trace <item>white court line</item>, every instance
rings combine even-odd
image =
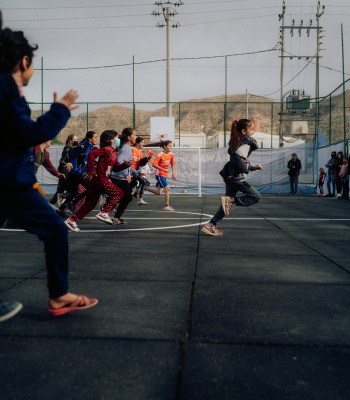
[[[79,233],[91,233],[114,232],[119,232],[142,231],[167,230],[174,229],[185,228],[204,225],[208,220],[203,221],[205,222],[200,222],[191,224],[183,225],[172,226],[160,227],[138,228],[125,228],[121,226],[123,225],[118,225],[119,229],[81,229]],[[144,212],[165,213],[169,215],[176,213],[179,214],[189,214],[198,216],[200,219],[204,216],[210,219],[213,215],[192,212],[176,211],[166,212],[168,211],[146,210],[126,210],[126,212]],[[194,217],[186,218],[164,218],[166,217],[158,218],[146,218],[142,217],[136,218],[127,218],[130,219],[144,220],[164,219],[168,220],[199,219]],[[26,231],[21,229],[12,229],[0,228],[0,231],[4,231],[21,232]],[[83,219],[94,219],[97,221],[96,215],[95,217],[86,217]]]
[[[118,232],[143,231],[168,230],[191,227],[203,225],[209,221],[208,220],[192,224],[160,227],[138,228],[125,228],[119,225],[119,229],[89,229],[87,230],[83,229],[78,233],[87,233]],[[251,220],[282,221],[311,221],[315,222],[330,221],[350,221],[350,218],[292,218],[270,217],[272,218],[264,217],[225,217],[226,220],[238,220],[247,221]],[[210,219],[213,215],[192,212],[178,211],[174,211],[170,212],[154,210],[126,210],[126,212],[140,212],[167,213],[169,216],[174,213],[181,214],[187,214],[196,215],[200,217],[206,216]],[[148,217],[127,217],[131,220],[165,220],[193,220],[198,218],[190,217],[173,218],[159,217],[152,218]],[[21,229],[12,229],[0,228],[0,231],[25,232]],[[96,217],[86,217],[83,219],[96,219]]]
[[[266,217],[225,217],[225,219],[230,220],[265,220],[270,221],[268,220],[287,221],[350,221],[350,219],[348,218],[284,218],[270,217],[272,218]]]

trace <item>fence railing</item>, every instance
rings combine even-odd
[[[279,147],[280,119],[280,103],[262,100],[256,96],[251,96],[255,101],[232,101],[238,96],[228,96],[227,101],[203,102],[181,102],[171,103],[172,116],[175,120],[175,145],[185,147],[216,148],[225,147],[229,139],[231,121],[237,118],[256,117],[260,123],[258,130],[268,136],[262,143],[262,147],[267,148]],[[316,131],[318,127],[330,144],[348,140],[350,136],[350,91],[345,88],[349,86],[350,79],[319,101],[319,115],[317,120],[317,102],[311,100],[309,110],[298,111],[288,110],[284,113],[282,126],[283,138],[285,145],[292,145],[301,142],[313,142],[317,141],[318,136]],[[163,102],[142,102],[92,103],[80,103],[79,109],[74,111],[67,125],[60,133],[58,137],[58,143],[64,143],[67,136],[72,133],[78,134],[79,139],[83,137],[88,130],[93,130],[99,133],[107,129],[113,129],[121,132],[126,126],[133,126],[147,142],[150,137],[150,121],[152,117],[167,116],[167,104]],[[32,103],[33,116],[37,117],[49,108],[49,103]]]

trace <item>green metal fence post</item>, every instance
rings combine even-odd
[[[344,152],[347,157],[346,134],[346,101],[345,82],[345,73],[344,54],[344,49],[343,30],[343,24],[341,24],[341,35],[342,55],[342,66],[343,86],[343,119],[344,145]]]
[[[226,131],[227,113],[227,56],[225,56],[225,94],[224,111],[224,147],[226,147]]]
[[[44,101],[43,96],[44,98],[43,90],[44,78],[43,73],[44,75],[43,61],[43,57],[41,57],[41,114],[45,113],[44,112],[44,107],[43,105]]]
[[[333,143],[332,142],[332,94],[330,94],[329,105],[329,144]]]
[[[179,147],[181,147],[181,125],[180,121],[181,117],[181,102],[179,102],[178,105],[178,124],[179,140]]]
[[[133,108],[133,129],[135,129],[136,125],[136,117],[135,100],[135,69],[134,54],[133,56],[132,73],[132,90]]]

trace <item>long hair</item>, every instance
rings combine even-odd
[[[103,147],[111,146],[114,140],[117,136],[118,134],[116,131],[112,130],[106,130],[101,134],[100,139],[100,148],[105,148]]]
[[[32,64],[32,60],[34,56],[34,52],[38,47],[37,45],[31,46],[28,41],[25,37],[22,31],[13,31],[8,28],[4,28],[6,29],[0,30],[0,72],[7,73],[13,72],[15,68],[21,61],[25,56],[28,57],[28,61],[27,68]],[[21,69],[22,71],[22,65],[20,65]]]
[[[236,150],[242,145],[242,135],[243,137],[242,131],[247,129],[251,126],[252,122],[251,120],[247,119],[242,119],[240,120],[234,120],[231,127],[231,134],[230,139],[228,144],[231,149]]]

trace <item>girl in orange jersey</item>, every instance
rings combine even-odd
[[[172,179],[176,180],[175,169],[175,164],[174,155],[171,150],[172,150],[172,141],[167,140],[162,143],[163,151],[158,154],[152,164],[153,167],[157,169],[156,174],[157,186],[157,190],[147,187],[144,189],[160,196],[164,189],[165,197],[165,204],[164,211],[174,211],[174,208],[170,206],[170,188],[167,182],[167,180],[169,165],[171,165],[172,169]]]

